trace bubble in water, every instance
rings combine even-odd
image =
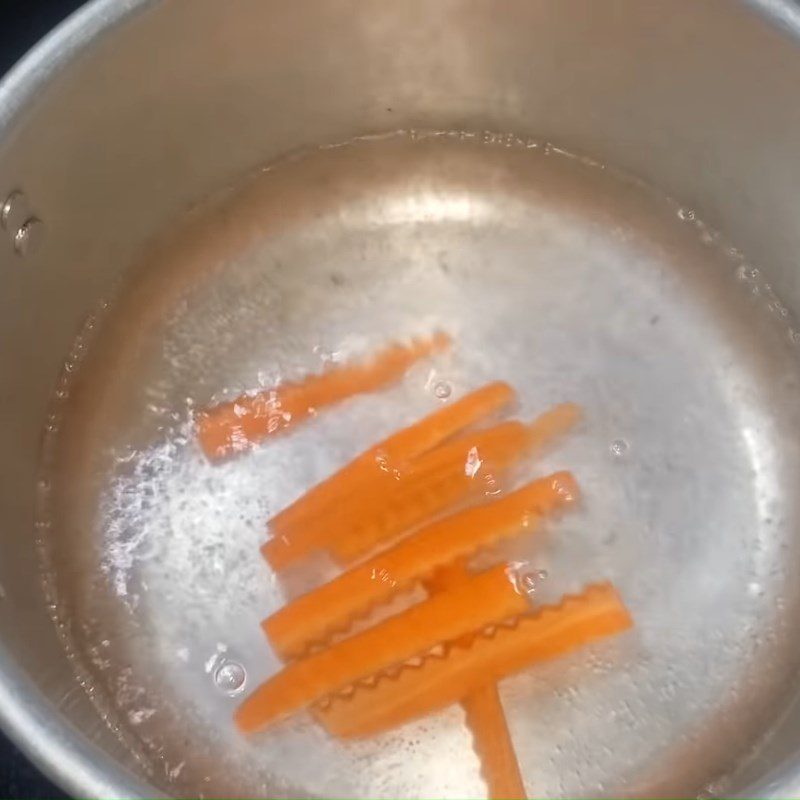
[[[379,451],[375,457],[376,464],[380,470],[391,475],[396,480],[400,480],[402,476],[401,470],[393,465],[390,460],[388,455],[383,451]]]
[[[574,489],[574,484],[570,486],[570,482],[563,479],[559,476],[559,477],[554,478],[551,485],[556,494],[566,503],[572,502],[575,498],[573,493]]]
[[[485,488],[484,492],[486,496],[498,496],[502,491],[495,476],[491,474],[487,474],[484,476]]]
[[[741,264],[737,270],[737,275],[738,279],[747,282],[751,282],[757,280],[760,274],[758,269],[747,264]]]
[[[547,579],[548,575],[546,570],[533,568],[529,562],[516,562],[509,565],[507,573],[511,579],[517,592],[524,595],[533,596],[539,588],[543,581]]]
[[[521,584],[524,591],[528,594],[533,594],[539,587],[542,581],[546,580],[548,576],[547,570],[534,570],[536,571],[524,573],[521,577]]]
[[[114,461],[119,464],[125,464],[133,462],[139,454],[139,451],[134,448],[125,448],[122,452],[114,455]]]
[[[623,439],[616,439],[611,443],[609,448],[612,455],[615,457],[619,458],[625,455],[629,449],[629,443]]]
[[[222,665],[227,662],[225,655],[228,649],[226,644],[221,643],[217,643],[215,651],[204,663],[204,669],[207,674],[213,673]]]
[[[472,447],[468,453],[464,468],[465,470],[465,475],[470,478],[476,477],[475,476],[481,467],[482,461],[479,455],[477,447]]]
[[[393,577],[391,572],[385,568],[373,568],[370,576],[371,580],[376,580],[393,587],[397,585],[397,580]]]
[[[151,717],[156,713],[155,709],[149,708],[143,708],[130,711],[128,714],[128,719],[132,725],[140,725]]]
[[[452,392],[452,387],[447,381],[439,381],[434,385],[433,392],[436,398],[443,400],[448,398]]]
[[[246,671],[243,665],[234,661],[227,661],[218,667],[214,674],[214,682],[217,688],[231,696],[238,694],[244,689],[246,681]]]
[[[333,364],[341,360],[341,353],[338,351],[330,350],[318,344],[317,346],[313,347],[313,351],[325,365]]]
[[[40,220],[32,216],[22,224],[15,232],[13,238],[13,244],[15,252],[23,257],[33,255],[40,247],[44,238],[45,226]]]

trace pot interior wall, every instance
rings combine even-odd
[[[262,0],[177,0],[171,3],[99,2],[84,13],[96,23],[120,17],[110,29],[84,46],[77,24],[63,31],[50,49],[63,49],[65,56],[17,78],[22,104],[7,104],[1,122],[0,193],[22,190],[47,231],[41,248],[22,259],[0,235],[0,366],[8,381],[0,399],[0,506],[2,510],[0,577],[0,665],[15,693],[31,692],[25,704],[31,715],[54,715],[35,755],[47,760],[52,741],[68,742],[72,725],[104,753],[69,749],[75,758],[114,763],[158,787],[162,778],[144,776],[79,691],[51,624],[39,583],[34,528],[37,462],[48,402],[71,341],[102,296],[108,296],[146,242],[196,203],[257,167],[294,150],[372,132],[404,129],[483,130],[534,136],[628,171],[693,209],[757,262],[789,309],[800,311],[798,198],[800,121],[800,43],[751,7],[720,0],[674,2],[667,15],[659,4],[627,0],[532,1],[408,0],[402,3],[336,2],[281,3]],[[783,730],[739,779],[752,795],[800,744],[800,712],[789,711]],[[85,792],[88,777],[55,769],[62,781]],[[136,791],[136,777],[113,775],[123,791]]]

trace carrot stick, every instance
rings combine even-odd
[[[346,510],[342,524],[329,524],[327,529],[329,548],[341,563],[348,564],[364,555],[378,545],[422,523],[453,505],[487,489],[484,478],[498,476],[523,456],[542,447],[574,425],[579,415],[578,407],[572,404],[562,404],[545,413],[529,425],[514,421],[502,423],[492,428],[465,435],[422,456],[414,462],[410,474],[391,485],[382,493],[376,492],[360,506],[353,506]]]
[[[466,557],[461,556],[454,559],[449,563],[438,568],[428,577],[423,581],[423,585],[429,594],[433,594],[444,591],[462,582],[469,577],[469,571]],[[522,491],[529,487],[524,487]]]
[[[489,800],[507,800],[511,798],[525,800],[526,796],[524,785],[501,701],[495,683],[488,683],[463,696],[461,700],[466,722],[472,734],[474,749],[481,763],[481,773],[487,785]],[[443,591],[468,579],[469,575],[465,561],[461,558],[437,570],[431,578],[424,582],[430,592]]]
[[[510,404],[516,398],[513,388],[504,382],[498,381],[486,385],[399,431],[363,453],[349,464],[311,490],[307,494],[272,518],[269,523],[270,529],[276,533],[286,532],[301,519],[320,515],[330,504],[340,501],[352,492],[364,478],[372,477],[382,468],[381,463],[404,467],[411,460],[432,449],[451,436]]]
[[[489,428],[466,434],[413,460],[410,469],[395,479],[382,473],[372,481],[362,484],[359,496],[336,504],[328,515],[306,520],[297,541],[314,541],[317,547],[330,549],[342,563],[348,563],[370,548],[371,544],[387,539],[426,520],[483,485],[465,475],[464,465],[471,448],[475,447],[504,463],[512,462],[522,451],[526,428],[522,422],[508,421]],[[261,551],[274,568],[281,568],[304,552],[302,545],[293,547],[289,536],[283,535],[267,542]]]
[[[464,710],[467,724],[472,733],[474,748],[481,764],[481,771],[488,788],[488,795],[491,800],[525,800],[526,795],[521,773],[511,738],[502,704],[495,683],[490,683],[472,691],[462,699],[461,704]]]
[[[571,473],[563,472],[530,483],[510,494],[486,505],[464,510],[430,525],[373,558],[284,606],[264,621],[263,627],[277,653],[286,659],[299,656],[312,644],[324,642],[330,633],[347,628],[354,618],[421,579],[431,575],[436,569],[523,530],[535,530],[542,516],[555,508],[569,504],[578,497],[577,485]],[[467,575],[462,569],[460,575],[463,580]]]
[[[569,428],[579,417],[578,407],[572,404],[562,404],[547,412],[528,426],[518,421],[504,422],[490,428],[469,433],[424,454],[412,462],[411,468],[397,480],[385,479],[363,484],[359,497],[335,505],[327,516],[307,520],[300,538],[330,550],[341,563],[348,564],[379,544],[422,523],[449,507],[486,488],[484,479],[498,475],[528,451],[540,447]],[[293,547],[289,536],[284,535],[268,541],[261,550],[274,569],[280,569],[309,552],[312,547],[300,545]]]
[[[365,363],[335,366],[318,375],[309,376],[300,382],[289,383],[252,395],[244,395],[231,402],[225,403],[208,410],[199,418],[198,437],[203,450],[210,459],[218,459],[248,448],[252,444],[289,427],[294,426],[323,407],[334,404],[354,395],[375,391],[399,380],[416,361],[449,347],[451,339],[443,333],[436,333],[431,338],[414,340],[408,345],[393,344]]]
[[[528,608],[527,597],[517,591],[503,564],[474,577],[459,586],[435,596],[387,620],[315,654],[289,664],[285,669],[262,684],[238,709],[235,716],[238,727],[244,732],[260,730],[336,691],[426,651],[442,642],[450,641],[523,612]]]
[[[487,683],[495,682],[536,662],[562,655],[592,641],[621,632],[631,627],[632,620],[617,592],[610,583],[591,585],[579,595],[566,596],[557,606],[546,606],[534,613],[521,617],[514,627],[498,626],[496,630],[474,637],[468,646],[453,645],[440,657],[430,656],[419,666],[406,665],[396,677],[381,677],[373,687],[360,686],[348,697],[335,696],[327,707],[317,706],[315,710],[317,717],[331,733],[341,737],[356,738],[375,735],[451,705]]]
[[[264,553],[274,568],[281,568],[313,549],[313,537],[308,532],[319,529],[303,526],[301,522],[313,518],[321,519],[333,505],[354,499],[357,503],[359,491],[369,492],[368,482],[387,477],[381,471],[381,463],[403,467],[413,459],[437,446],[446,439],[512,402],[514,398],[514,390],[505,382],[495,382],[487,385],[398,432],[368,450],[271,519],[268,526],[274,537],[264,546]]]

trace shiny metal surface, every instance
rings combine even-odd
[[[185,397],[204,403],[224,382],[231,391],[266,372],[300,370],[339,350],[366,348],[382,337],[436,322],[456,327],[462,351],[437,367],[456,390],[497,374],[521,385],[529,412],[565,395],[589,409],[587,427],[552,462],[574,466],[587,488],[585,510],[556,527],[540,553],[554,590],[600,572],[620,582],[639,623],[635,636],[508,684],[504,696],[533,791],[549,795],[734,794],[792,797],[800,794],[797,619],[800,602],[792,571],[797,558],[797,311],[800,279],[796,266],[800,54],[793,3],[677,2],[671,15],[640,2],[448,2],[286,4],[176,0],[170,3],[94,3],[53,36],[0,87],[0,196],[23,189],[48,227],[43,246],[24,261],[0,248],[0,366],[14,383],[2,396],[0,615],[0,717],[34,757],[76,794],[106,796],[168,793],[477,795],[481,787],[455,714],[433,721],[431,731],[355,750],[342,749],[302,725],[254,742],[239,742],[227,727],[232,700],[212,678],[269,668],[251,637],[254,623],[279,592],[249,559],[264,513],[400,418],[437,401],[419,374],[368,429],[320,420],[301,459],[294,441],[208,476],[188,445],[163,443],[186,419]],[[274,170],[215,206],[212,224],[182,220],[188,208],[293,150],[396,129],[501,132],[502,136],[381,141],[319,152]],[[87,315],[115,293],[118,298],[95,324],[64,404],[52,406],[62,366]],[[644,179],[655,191],[525,142],[547,140]],[[37,483],[43,430],[59,430],[49,483]],[[36,538],[44,541],[59,600],[41,591]],[[326,771],[309,778],[304,769],[310,745]],[[146,240],[166,229],[166,242],[143,257]],[[119,277],[134,262],[146,263],[117,290]],[[128,506],[151,489],[159,502]],[[273,479],[254,486],[255,464]],[[51,612],[68,626],[55,636]],[[259,330],[259,347],[240,346]],[[78,670],[95,703],[75,683]]]
[[[524,474],[570,466],[585,486],[585,510],[555,526],[547,541],[510,548],[506,556],[548,571],[547,595],[554,599],[592,579],[611,578],[619,585],[637,620],[637,634],[506,682],[504,695],[530,792],[570,796],[687,796],[729,772],[766,727],[794,677],[794,524],[793,485],[800,476],[800,451],[785,435],[799,424],[800,363],[785,320],[772,315],[763,296],[753,302],[750,271],[683,210],[609,174],[530,141],[457,133],[390,137],[319,151],[258,176],[244,194],[194,220],[153,255],[78,349],[86,354],[63,378],[45,451],[55,461],[46,474],[42,518],[65,639],[95,700],[145,762],[161,763],[174,792],[244,796],[285,791],[300,796],[481,797],[483,787],[460,715],[454,711],[375,742],[350,747],[328,740],[307,719],[246,742],[232,728],[233,697],[219,685],[220,668],[242,667],[253,685],[278,667],[257,623],[299,588],[305,576],[281,585],[254,555],[263,537],[263,520],[355,453],[438,404],[433,387],[442,380],[458,395],[498,376],[518,386],[523,418],[561,399],[575,399],[588,410],[584,432]],[[192,409],[378,346],[382,340],[433,328],[450,331],[457,343],[454,354],[412,373],[402,389],[355,402],[274,444],[223,466],[207,464],[190,432]],[[321,770],[309,776],[305,755],[314,751]]]

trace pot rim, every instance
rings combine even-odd
[[[17,665],[0,639],[0,728],[45,776],[72,796],[90,798],[151,798],[157,795],[152,786],[137,778],[58,713],[29,676]],[[36,95],[54,76],[81,53],[86,46],[124,22],[127,18],[143,11],[158,0],[91,0],[61,22],[20,59],[0,81],[0,139],[6,137],[29,108]]]

